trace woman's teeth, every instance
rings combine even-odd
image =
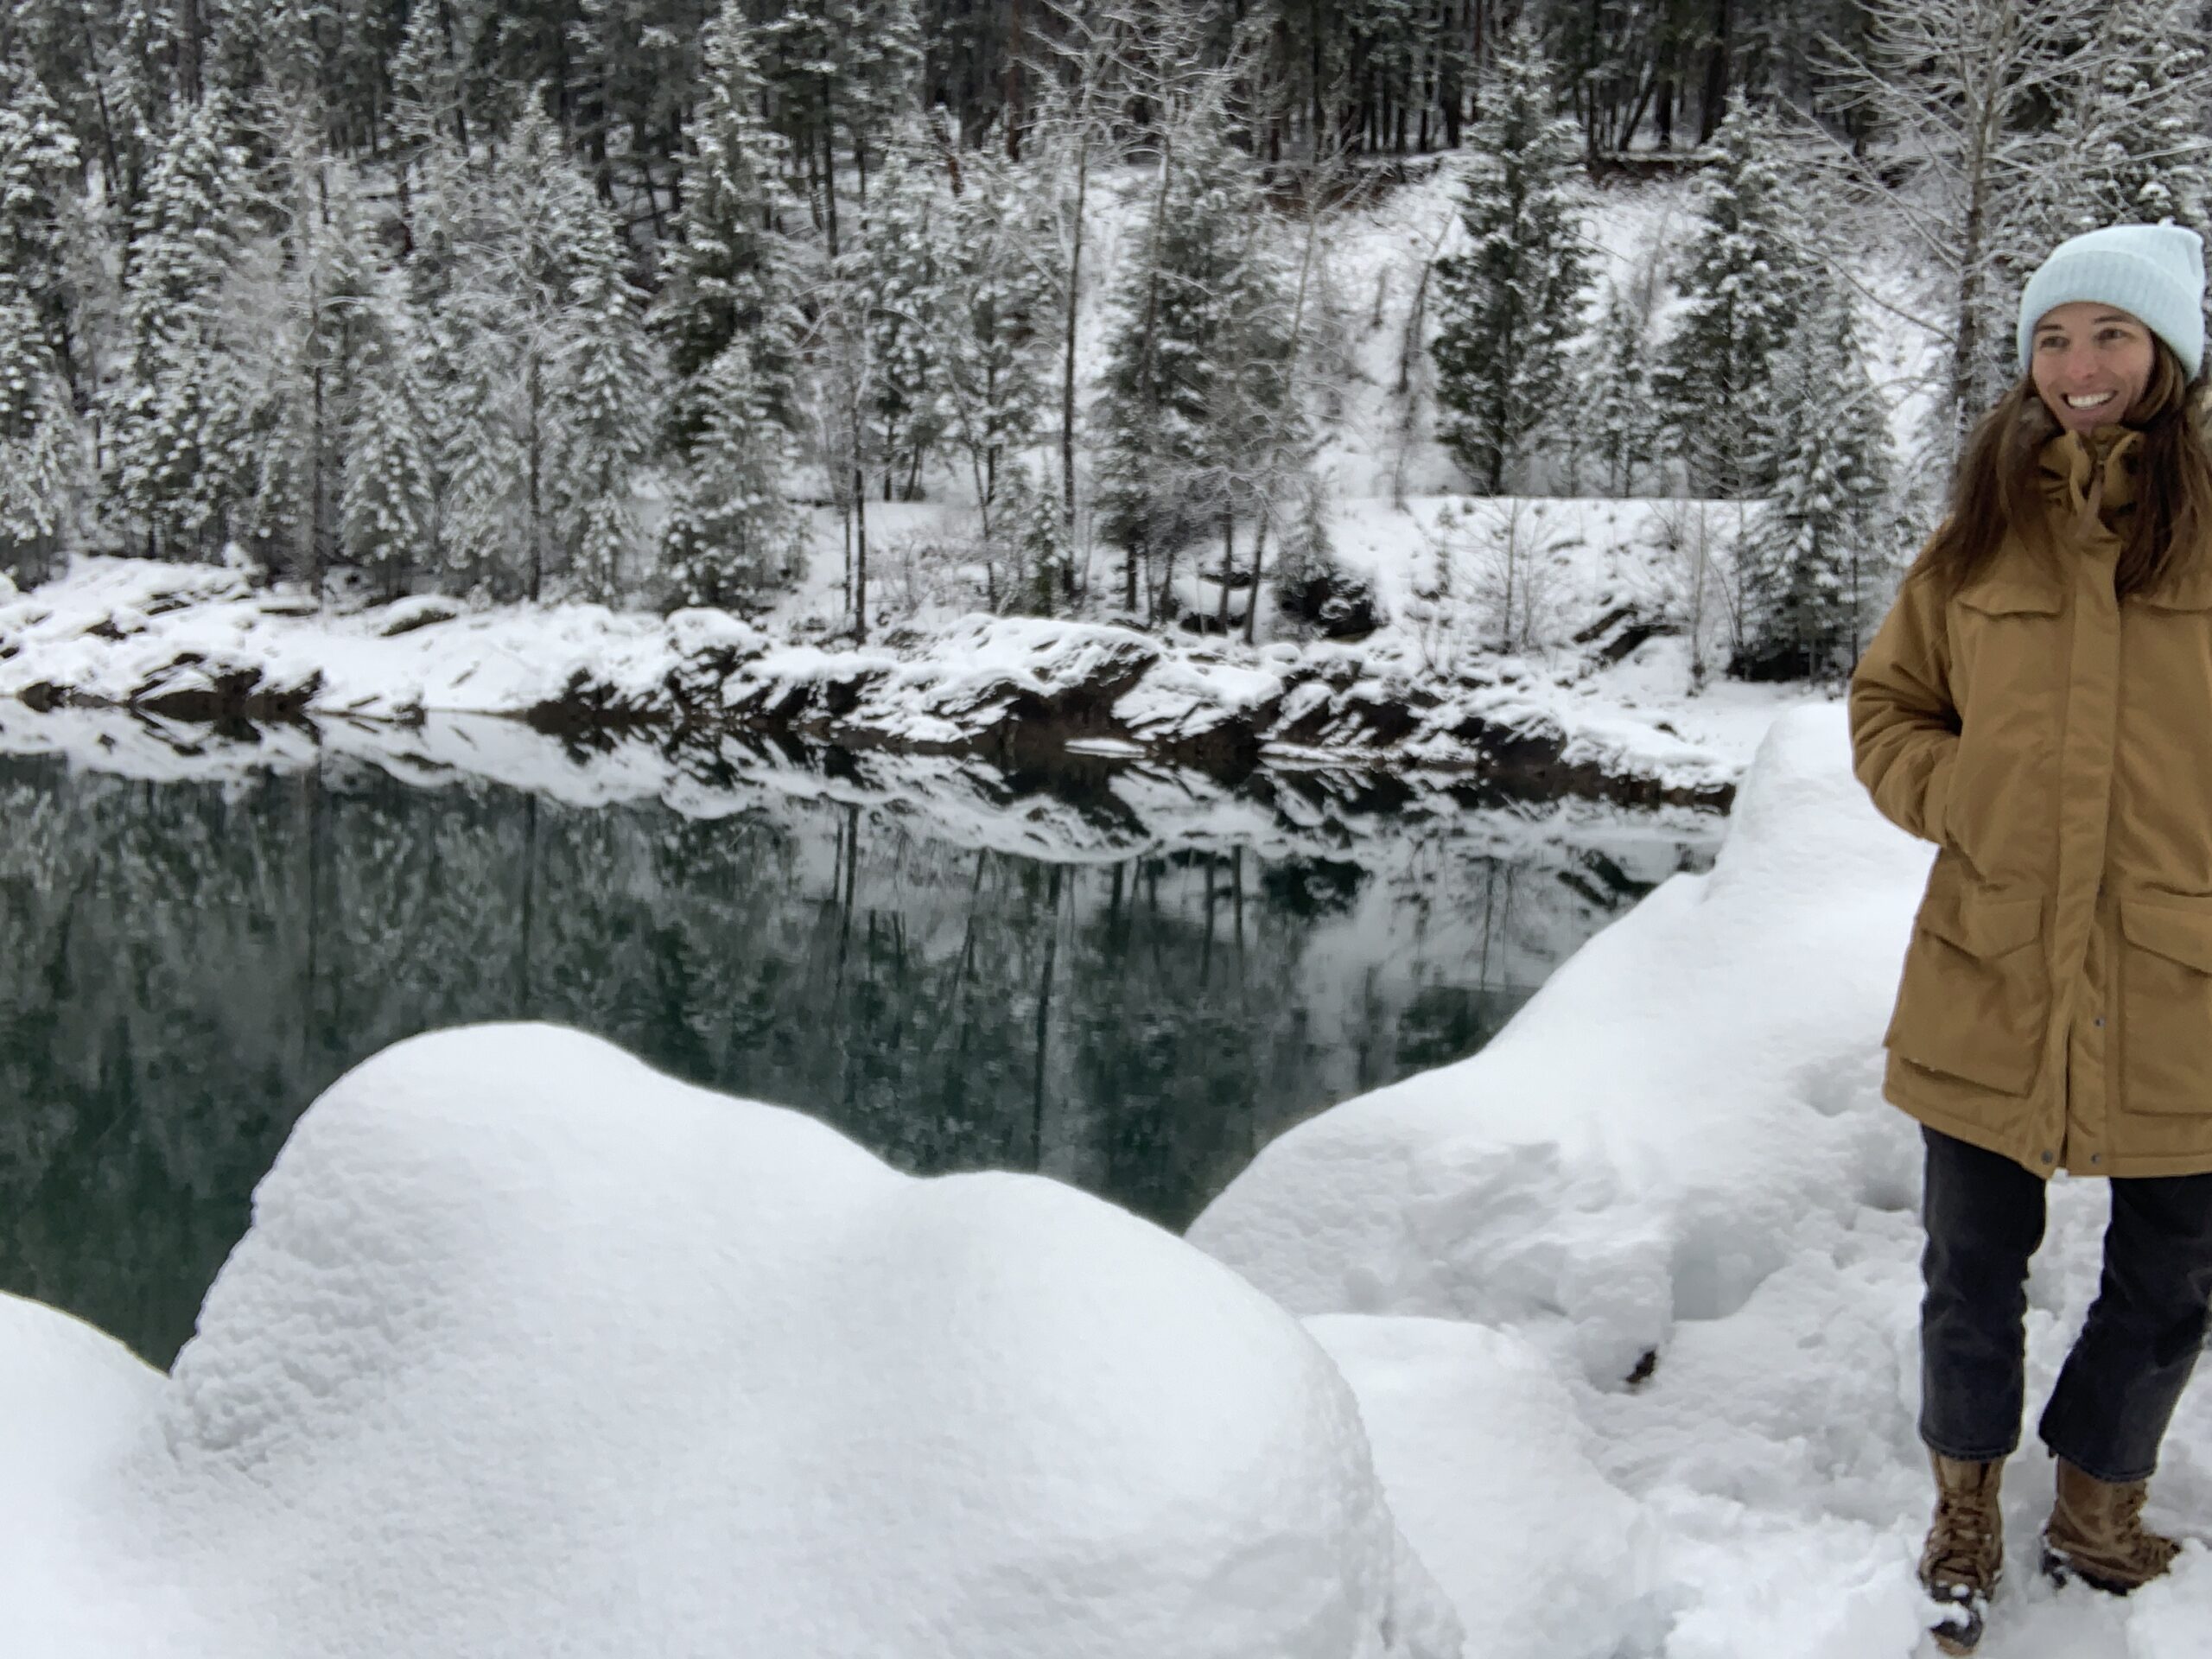
[[[2067,395],[2065,401],[2071,409],[2082,410],[2097,407],[2109,401],[2114,394],[2108,392],[2083,396]]]

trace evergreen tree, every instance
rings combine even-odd
[[[1232,486],[1275,436],[1268,423],[1290,404],[1284,365],[1291,331],[1289,300],[1251,162],[1226,137],[1218,105],[1203,102],[1179,123],[1164,149],[1151,209],[1135,239],[1141,251],[1124,275],[1117,294],[1098,416],[1103,442],[1098,520],[1103,535],[1126,550],[1124,604],[1135,609],[1138,566],[1170,561],[1157,586],[1165,594],[1175,554],[1228,523],[1236,504]]]
[[[2037,229],[2053,239],[2106,224],[2175,222],[2204,232],[2212,200],[2212,68],[2204,46],[2203,8],[2198,0],[2118,0],[2106,12],[2089,66],[2075,82],[2058,124],[2057,164],[2044,170],[2035,181],[2044,201]]]
[[[914,0],[786,0],[779,10],[761,23],[757,36],[760,67],[772,89],[778,127],[803,166],[814,217],[827,234],[833,255],[843,251],[836,180],[840,136],[857,181],[868,181],[899,126],[918,109],[923,54]]]
[[[848,251],[845,264],[863,299],[870,337],[869,359],[874,368],[869,416],[874,429],[868,448],[881,461],[883,499],[916,499],[922,467],[949,423],[942,342],[943,313],[946,305],[944,234],[938,191],[932,172],[902,145],[888,150],[872,189],[859,239]]]
[[[648,336],[620,231],[534,100],[528,101],[481,185],[441,161],[442,140],[426,150],[439,191],[423,207],[423,270],[413,308],[421,327],[413,369],[428,410],[440,561],[456,583],[537,600],[559,581],[596,596],[612,597],[643,542],[637,483],[658,442],[662,395],[660,364]]]
[[[1437,263],[1440,329],[1432,348],[1438,372],[1438,399],[1448,414],[1443,436],[1456,456],[1489,493],[1503,492],[1507,468],[1532,433],[1564,407],[1573,389],[1573,343],[1582,329],[1581,307],[1588,279],[1570,176],[1577,164],[1573,127],[1554,115],[1551,67],[1536,36],[1524,22],[1501,52],[1482,100],[1483,115],[1471,137],[1461,210],[1467,248]]]
[[[781,177],[786,163],[785,141],[760,117],[763,90],[743,0],[728,0],[709,27],[702,46],[704,72],[682,172],[683,204],[676,241],[666,254],[667,289],[660,318],[674,371],[683,384],[677,402],[678,439],[687,441],[704,416],[690,388],[734,340],[744,342],[752,382],[782,421],[792,419],[794,270],[783,224],[791,210]]]
[[[387,597],[404,592],[412,576],[429,564],[436,539],[436,504],[429,431],[412,354],[401,337],[397,302],[380,295],[376,302],[380,314],[360,366],[359,392],[346,431],[339,518],[340,547],[346,557],[377,579]]]
[[[760,387],[749,353],[736,341],[696,378],[700,426],[677,489],[664,540],[669,576],[678,603],[747,607],[785,584],[799,569],[804,551],[804,522],[785,498],[783,480],[789,459],[788,433],[768,392]]]
[[[1610,283],[1599,321],[1588,346],[1582,370],[1581,427],[1587,435],[1590,452],[1601,468],[1606,493],[1618,498],[1634,493],[1641,471],[1653,460],[1660,438],[1653,411],[1650,383],[1649,314],[1633,292]]]
[[[74,345],[79,308],[69,247],[78,165],[78,147],[46,88],[28,63],[11,53],[0,58],[0,279],[31,312],[36,337],[54,366],[73,385],[78,373]]]
[[[281,247],[285,264],[266,383],[257,397],[257,470],[245,529],[265,559],[285,563],[316,588],[339,551],[339,521],[346,432],[357,404],[365,360],[384,345],[378,335],[389,315],[378,303],[380,272],[372,224],[349,168],[320,155],[312,139],[297,134],[290,160],[289,215]]]
[[[1775,360],[1801,322],[1809,277],[1802,226],[1792,207],[1777,154],[1781,141],[1772,123],[1737,99],[1715,137],[1720,165],[1710,174],[1699,226],[1680,284],[1682,303],[1675,326],[1662,348],[1656,381],[1656,397],[1695,491],[1729,499],[1758,493],[1771,482],[1776,447],[1760,429],[1770,400]]]
[[[212,100],[181,114],[149,175],[130,248],[124,293],[130,346],[126,377],[118,391],[113,417],[114,495],[118,505],[147,534],[149,550],[173,557],[200,556],[219,547],[251,489],[256,464],[238,359],[223,324],[222,302],[243,238],[239,214],[241,157],[221,141],[223,114]]]
[[[1025,175],[1017,166],[984,151],[964,161],[964,189],[951,203],[938,354],[949,397],[951,429],[968,457],[987,543],[995,535],[992,519],[1003,467],[1034,442],[1043,415],[1050,289],[1034,245],[1045,233],[1025,200]]]
[[[22,572],[42,575],[47,557],[73,518],[83,485],[83,443],[71,394],[80,317],[70,240],[77,145],[29,63],[11,48],[0,54],[0,555]]]
[[[560,198],[572,220],[563,237],[570,257],[559,327],[563,338],[557,368],[552,459],[556,536],[567,569],[580,591],[605,601],[615,597],[642,542],[636,483],[655,448],[660,403],[659,368],[643,323],[642,296],[626,276],[618,231],[601,202],[586,191],[575,191]]]
[[[1855,656],[1867,607],[1875,601],[1891,562],[1888,414],[1866,369],[1863,346],[1847,293],[1832,278],[1817,280],[1808,294],[1806,315],[1773,366],[1773,491],[1739,555],[1746,614],[1746,641],[1739,669],[1757,674],[1816,674],[1847,667]]]
[[[78,424],[35,310],[19,286],[0,273],[0,558],[21,575],[43,575],[48,556],[73,518],[82,484],[83,455]]]

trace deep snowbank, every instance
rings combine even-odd
[[[1457,1653],[1456,1621],[1390,1521],[1348,1389],[1296,1322],[1184,1243],[1065,1187],[1006,1174],[912,1181],[807,1118],[673,1084],[600,1042],[546,1027],[496,1027],[414,1039],[358,1068],[309,1110],[257,1193],[254,1224],[208,1296],[199,1330],[125,1452],[69,1459],[9,1499],[60,1541],[35,1570],[0,1554],[0,1604],[22,1653],[315,1659],[323,1656],[669,1655],[1273,1656],[1364,1659]],[[0,1396],[64,1421],[85,1356],[57,1340],[35,1350],[0,1342]]]
[[[1422,1557],[1477,1623],[1474,1581],[1504,1556],[1521,1581],[1591,1584],[1540,1604],[1575,1608],[1529,1651],[1692,1659],[1904,1659],[1922,1650],[1923,1612],[1911,1574],[1930,1495],[1916,1434],[1919,1144],[1915,1127],[1879,1099],[1879,1041],[1929,853],[1877,818],[1851,777],[1842,711],[1817,709],[1779,720],[1749,774],[1713,871],[1672,880],[1570,960],[1482,1054],[1325,1112],[1274,1141],[1197,1222],[1190,1236],[1310,1320],[1367,1402],[1385,1375],[1390,1394],[1368,1413],[1395,1511]],[[2192,1548],[2172,1580],[2120,1603],[2039,1580],[2033,1541],[2052,1491],[2048,1462],[2030,1443],[2007,1478],[2009,1576],[1983,1651],[1996,1659],[2206,1659],[2212,1640],[2212,1554]],[[2060,1181],[2031,1290],[2031,1389],[2046,1389],[2095,1288],[2104,1185]],[[2153,1496],[2153,1518],[2186,1529],[2212,1512],[2212,1377],[2185,1398]],[[1503,1428],[1492,1445],[1462,1451],[1433,1401],[1487,1389]],[[1404,1471],[1408,1431],[1393,1409],[1435,1424],[1417,1453],[1470,1476]],[[1485,1368],[1454,1351],[1441,1321],[1473,1321],[1493,1348]],[[1408,1332],[1379,1356],[1334,1333]]]

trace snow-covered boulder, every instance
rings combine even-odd
[[[1437,1659],[1460,1652],[1458,1621],[1392,1522],[1348,1386],[1306,1330],[1224,1267],[1123,1211],[1039,1179],[997,1173],[914,1181],[804,1116],[676,1084],[599,1041],[546,1027],[488,1027],[410,1040],[356,1069],[308,1111],[256,1195],[254,1223],[207,1298],[199,1328],[129,1450],[25,1500],[73,1542],[29,1575],[0,1554],[0,1605],[24,1653],[255,1659],[730,1655],[1305,1659]]]

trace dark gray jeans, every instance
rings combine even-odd
[[[2050,1452],[2101,1480],[2126,1483],[2152,1475],[2167,1426],[2205,1343],[2212,1298],[2212,1175],[2113,1179],[2101,1289],[2054,1389],[2037,1431]],[[2025,1282],[2030,1260],[2044,1236],[2045,1183],[2008,1159],[1925,1128],[1922,1439],[1935,1452],[1974,1461],[2004,1459],[2018,1446],[2022,1419]]]

